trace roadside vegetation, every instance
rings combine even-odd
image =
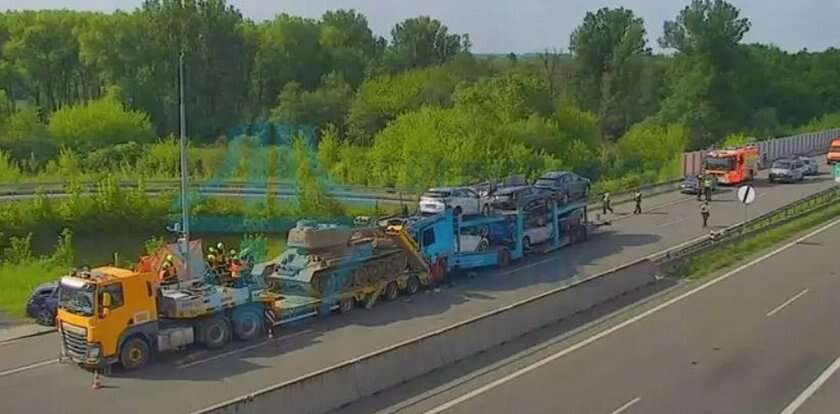
[[[344,206],[327,195],[326,187],[332,183],[394,188],[415,193],[436,185],[454,185],[519,174],[531,179],[548,170],[572,170],[593,180],[592,192],[618,191],[679,177],[681,152],[840,126],[840,50],[786,52],[772,45],[742,43],[751,23],[737,8],[722,0],[692,0],[667,23],[661,39],[649,39],[645,22],[627,8],[603,8],[589,13],[569,37],[569,51],[545,50],[535,54],[474,55],[469,34],[452,32],[443,22],[428,16],[411,17],[393,26],[387,39],[373,33],[365,16],[353,10],[332,10],[315,19],[280,14],[268,21],[253,22],[225,0],[194,1],[148,0],[134,11],[109,14],[60,10],[0,12],[0,184],[62,182],[69,196],[61,199],[41,194],[32,199],[3,203],[0,215],[0,286],[10,283],[33,284],[65,264],[40,255],[9,259],[15,240],[57,235],[66,229],[76,235],[107,234],[128,229],[162,229],[181,208],[174,194],[147,195],[144,190],[150,180],[175,179],[179,174],[177,55],[185,49],[189,175],[193,180],[250,182],[289,181],[297,185],[298,199],[287,203],[269,192],[263,200],[202,199],[194,195],[191,209],[197,220],[217,217],[256,232],[266,223],[293,223],[298,217],[342,218],[380,213],[379,206]],[[119,181],[136,182],[137,189],[121,189]],[[82,190],[84,182],[97,183],[92,194]],[[662,54],[652,53],[654,40],[666,51]]]
[[[840,217],[840,205],[835,204],[818,210],[766,231],[762,231],[748,237],[744,240],[728,245],[724,248],[714,250],[694,257],[685,265],[680,267],[676,272],[682,277],[686,277],[690,279],[699,279],[742,262],[771,247],[798,236],[805,232],[818,226]]]

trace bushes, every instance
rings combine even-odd
[[[23,316],[25,310],[22,305],[35,287],[42,283],[54,280],[60,275],[68,271],[73,262],[72,232],[67,229],[63,229],[59,237],[54,252],[51,256],[33,257],[31,247],[31,233],[24,237],[9,237],[9,247],[4,248],[0,263],[0,286],[4,286],[0,291],[0,310],[16,316]]]
[[[64,107],[54,112],[50,118],[48,128],[50,135],[62,145],[78,148],[91,149],[101,148],[110,145],[132,141],[139,142],[149,141],[153,136],[151,124],[147,115],[141,112],[125,109],[116,96],[110,95],[82,105]]]

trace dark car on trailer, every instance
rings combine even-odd
[[[531,186],[516,186],[502,188],[495,191],[491,199],[490,204],[493,209],[502,211],[525,210],[532,210],[543,207],[548,203],[550,194]]]
[[[554,171],[543,174],[533,185],[538,189],[547,192],[556,200],[565,203],[574,200],[587,198],[591,188],[591,183],[589,179],[568,171]]]

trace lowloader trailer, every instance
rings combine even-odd
[[[552,203],[542,211],[514,211],[475,217],[458,217],[450,210],[431,217],[416,218],[382,229],[364,229],[362,236],[330,226],[299,225],[298,232],[290,232],[290,249],[273,260],[257,264],[233,286],[211,283],[212,278],[183,281],[170,285],[159,285],[156,269],[140,266],[133,270],[110,267],[102,267],[60,278],[57,323],[62,342],[62,358],[86,367],[108,371],[111,365],[118,363],[127,369],[141,368],[159,352],[183,350],[194,343],[212,349],[224,347],[233,339],[247,341],[262,337],[268,328],[315,316],[323,316],[335,311],[346,314],[360,302],[370,309],[381,296],[390,301],[402,294],[414,294],[424,287],[437,285],[451,273],[459,270],[506,266],[530,253],[546,253],[584,239],[603,224],[589,222],[586,203],[572,203],[561,206]],[[468,251],[463,248],[465,236],[480,237],[481,241]],[[348,236],[347,244],[318,238],[324,235],[342,240]],[[399,268],[394,267],[398,257]]]

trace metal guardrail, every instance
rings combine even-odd
[[[704,253],[713,249],[719,248],[735,242],[760,231],[765,231],[828,206],[840,198],[840,187],[835,186],[796,201],[780,208],[771,211],[759,216],[726,228],[718,232],[712,232],[702,239],[688,245],[666,251],[654,259],[661,264],[675,264],[689,257]]]
[[[268,191],[272,191],[281,196],[296,195],[297,187],[295,181],[278,181],[262,183],[256,183],[245,181],[196,181],[191,183],[190,188],[204,195],[264,195]],[[379,188],[345,185],[327,185],[326,190],[332,196],[348,199],[356,199],[390,201],[411,203],[419,200],[419,194],[391,188]],[[38,183],[0,184],[0,196],[33,196],[39,193],[54,195],[66,194],[68,182],[43,182]],[[672,180],[666,182],[646,185],[641,187],[646,197],[678,190],[681,180]],[[155,193],[179,190],[179,180],[150,180],[142,182],[148,192]],[[635,190],[629,190],[612,194],[613,205],[631,201]],[[79,183],[81,192],[88,193],[97,191],[100,182],[93,181]],[[138,187],[138,181],[123,180],[118,182],[122,189],[134,189]],[[593,206],[600,206],[600,195],[592,194],[588,199]]]

